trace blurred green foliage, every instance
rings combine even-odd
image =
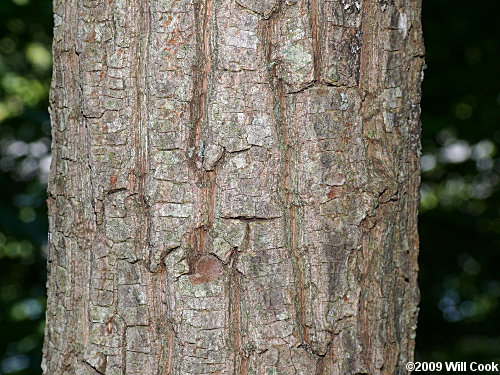
[[[419,284],[421,289],[421,299],[417,341],[417,359],[429,361],[500,361],[500,303],[500,268],[499,167],[498,146],[500,142],[500,87],[498,83],[500,37],[497,17],[494,10],[498,8],[498,2],[491,0],[479,2],[463,0],[424,0],[423,17],[427,68],[424,81],[422,107],[423,137],[421,208],[419,222],[421,243]]]
[[[499,309],[500,283],[498,278],[500,229],[498,183],[500,131],[498,127],[500,96],[496,74],[499,40],[494,9],[497,2],[488,0],[478,3],[465,0],[424,0],[423,16],[428,66],[423,88],[422,114],[423,126],[423,178],[420,223],[421,245],[420,268],[421,307],[417,338],[417,359],[424,361],[500,361],[500,330],[496,320],[500,315]],[[47,97],[51,71],[50,38],[52,25],[51,0],[0,0],[0,314],[0,374],[32,375],[41,373],[40,366],[45,302],[45,272],[47,229],[45,190],[50,158],[50,126],[47,111]]]
[[[50,51],[52,18],[50,1],[31,0],[0,0],[0,328],[0,374],[39,374],[44,322],[47,224],[45,201],[46,180],[50,159],[50,125],[47,111],[48,101],[47,97],[51,73],[51,55]]]

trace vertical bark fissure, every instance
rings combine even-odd
[[[319,42],[318,31],[319,27],[317,17],[318,19],[318,13],[317,4],[316,0],[310,0],[310,20],[311,26],[312,44],[313,60],[314,76],[314,80],[316,84],[322,83],[321,74],[321,58],[319,46]]]
[[[126,359],[127,355],[127,330],[123,328],[123,332],[121,336],[122,342],[121,341],[122,348],[121,346],[122,366],[122,375],[126,375],[127,373],[127,363]]]
[[[79,250],[83,250],[86,254],[81,257],[89,260],[85,265],[85,272],[79,273],[75,264],[70,265],[72,266],[70,277],[72,282],[71,290],[79,291],[77,278],[83,274],[92,277],[93,273],[92,261],[94,258],[92,251],[97,235],[96,230],[98,226],[98,217],[96,205],[96,192],[93,179],[93,170],[91,157],[92,153],[92,137],[88,122],[88,118],[84,115],[84,109],[83,68],[81,52],[78,43],[78,37],[75,31],[75,38],[73,46],[75,48],[73,57],[76,61],[76,71],[74,76],[77,82],[75,83],[78,88],[77,96],[80,108],[80,119],[74,119],[79,125],[79,129],[75,134],[81,138],[74,141],[78,142],[75,149],[81,151],[81,155],[85,155],[85,162],[80,164],[82,168],[79,173],[88,178],[88,181],[83,181],[81,195],[79,198],[85,200],[84,196],[90,196],[90,201],[94,222],[92,223],[84,224],[85,234],[75,228],[74,236]],[[81,316],[73,316],[74,319],[81,319],[82,325],[81,331],[84,337],[75,337],[71,336],[68,338],[67,347],[81,358],[81,350],[73,347],[79,344],[78,340],[82,340],[84,346],[88,346],[90,329],[89,318],[89,309],[85,307],[89,304],[91,292],[91,284],[89,281],[81,290],[82,296],[72,295],[72,305],[70,309],[76,311],[79,299],[83,300],[82,302],[83,310]],[[81,3],[75,2],[76,9],[74,21],[75,25],[75,30],[79,30],[81,26],[81,21],[77,16],[81,10]],[[74,254],[74,248],[72,245],[69,250],[70,258],[82,256],[79,254]],[[71,360],[71,353],[64,353],[62,362]],[[75,216],[79,215],[79,208],[85,210],[84,207],[75,207]],[[86,191],[84,187],[87,183],[90,191]],[[83,126],[84,131],[80,135],[80,130]],[[65,330],[70,327],[66,326]]]
[[[150,32],[150,10],[148,1],[139,1],[135,4],[138,8],[138,18],[136,28],[136,36],[137,40],[134,46],[135,64],[134,74],[136,89],[135,107],[136,117],[134,123],[137,124],[134,141],[135,151],[135,171],[134,169],[135,190],[138,194],[139,213],[138,217],[143,217],[147,220],[139,220],[139,230],[136,239],[136,249],[142,249],[142,254],[138,254],[140,259],[144,259],[149,262],[152,255],[150,252],[150,232],[152,219],[148,199],[146,192],[146,188],[149,170],[149,143],[148,120],[148,55]],[[149,270],[150,264],[145,264]]]
[[[81,120],[85,129],[85,133],[84,142],[82,142],[82,147],[87,147],[86,152],[86,166],[88,170],[91,201],[90,202],[93,210],[94,220],[93,230],[89,231],[92,235],[92,239],[88,239],[87,246],[85,246],[88,250],[88,256],[85,258],[92,260],[95,258],[91,251],[95,238],[97,237],[96,228],[98,224],[98,218],[95,200],[95,191],[93,181],[93,174],[91,156],[91,149],[92,147],[90,131],[86,118],[83,114],[83,103],[81,103],[81,108],[80,108],[82,116]],[[88,313],[88,309],[85,309],[82,321],[85,327],[83,328],[84,336],[84,341],[85,347],[88,343],[89,332]],[[75,53],[79,73],[78,76],[78,84],[80,91],[81,98],[83,98],[83,93],[81,71],[82,73],[81,63],[79,55]],[[91,260],[87,264],[87,268],[86,272],[92,279],[94,271]],[[90,300],[91,286],[89,282],[84,290],[86,294],[87,301]]]
[[[280,5],[270,18],[265,21],[263,33],[264,44],[266,47],[266,56],[270,82],[273,92],[275,112],[275,121],[277,125],[277,133],[280,138],[280,148],[282,149],[283,171],[283,177],[281,180],[282,187],[277,190],[282,191],[283,197],[283,204],[285,223],[285,233],[287,246],[290,253],[295,281],[295,283],[298,288],[296,292],[296,299],[294,303],[298,333],[307,349],[310,348],[310,342],[309,331],[306,323],[305,308],[305,296],[304,277],[301,264],[301,259],[297,248],[296,229],[297,231],[296,214],[296,206],[293,200],[293,193],[290,180],[292,172],[291,167],[291,155],[292,149],[287,128],[286,117],[286,96],[283,80],[277,76],[276,62],[272,61],[273,37],[273,33],[274,23],[279,15],[281,4]]]
[[[362,91],[362,95],[364,95],[366,95],[368,91],[366,85],[365,79],[366,73],[366,62],[368,58],[367,53],[368,53],[367,44],[366,46],[367,26],[368,22],[367,15],[367,9],[369,6],[369,4],[363,4],[361,11],[361,23],[360,27],[361,33],[361,39],[359,63],[358,86]],[[363,96],[362,101],[362,105],[365,103],[364,96]]]
[[[361,36],[362,34],[360,56],[359,79],[358,87],[360,88],[362,97],[361,110],[361,126],[363,149],[366,159],[370,160],[369,150],[370,144],[373,140],[367,137],[370,125],[377,113],[372,113],[374,100],[377,94],[374,90],[372,79],[369,75],[369,65],[373,59],[370,42],[371,35],[374,31],[369,15],[372,11],[370,4],[365,3],[362,8],[361,23]],[[361,289],[358,297],[360,302],[359,302],[357,314],[359,318],[359,330],[364,349],[359,360],[363,369],[369,369],[372,367],[370,363],[370,356],[373,352],[372,335],[368,334],[370,327],[369,316],[370,308],[368,305],[369,297],[367,294],[370,287],[370,272],[372,268],[377,267],[370,260],[374,255],[369,253],[370,233],[370,229],[362,230],[362,252],[366,260],[364,266],[361,270],[360,281]],[[375,111],[379,111],[377,107]]]
[[[208,228],[211,228],[213,224],[214,220],[215,212],[216,190],[217,186],[216,181],[216,172],[217,168],[213,171],[209,171],[207,172],[209,188],[208,186],[208,198],[209,202],[208,206],[208,222],[207,224]]]
[[[167,367],[167,375],[172,375],[173,373],[173,363],[174,353],[175,333],[173,327],[171,323],[169,323],[168,338],[167,336],[168,344],[168,349],[167,364],[166,369]]]
[[[291,165],[291,157],[292,147],[290,144],[290,140],[286,122],[286,94],[285,94],[282,79],[277,79],[277,89],[279,112],[279,116],[278,120],[281,134],[284,157],[283,163],[284,172],[283,181],[283,185],[285,216],[285,221],[287,224],[287,239],[298,289],[297,296],[298,307],[296,306],[298,322],[301,329],[300,335],[304,344],[310,345],[309,331],[306,324],[305,313],[305,293],[302,268],[300,255],[297,248],[296,235],[297,226],[296,221],[296,205],[293,199],[293,193],[291,183],[292,174]]]
[[[247,374],[247,364],[248,360],[246,354],[242,348],[241,325],[241,290],[242,276],[240,272],[237,268],[238,258],[239,252],[243,252],[248,249],[250,238],[250,224],[246,223],[243,242],[240,248],[233,249],[231,264],[231,274],[230,278],[231,282],[231,286],[229,296],[230,322],[232,333],[232,340],[234,355],[234,362],[233,366],[234,374],[245,375]]]
[[[324,371],[325,363],[324,364],[325,357],[321,357],[318,359],[316,371],[316,375],[325,375]]]
[[[293,262],[296,277],[298,285],[298,314],[299,324],[302,330],[301,335],[305,344],[310,345],[309,331],[306,323],[305,312],[305,297],[304,276],[302,271],[301,258],[297,247],[296,230],[297,232],[296,213],[296,205],[293,198],[293,192],[291,184],[292,173],[291,166],[291,158],[292,148],[286,122],[286,97],[283,86],[283,82],[279,79],[278,84],[280,115],[280,125],[282,130],[283,144],[285,149],[284,172],[284,180],[285,206],[288,211],[287,217],[289,234],[289,247]]]
[[[195,272],[195,265],[201,254],[206,253],[206,244],[208,232],[213,223],[216,191],[216,171],[205,171],[202,166],[202,162],[204,150],[202,137],[203,125],[208,123],[207,113],[209,77],[211,70],[211,53],[210,42],[211,34],[212,0],[207,0],[194,5],[194,15],[197,39],[196,49],[199,55],[199,66],[195,66],[193,93],[191,109],[192,128],[188,153],[194,175],[201,186],[198,198],[201,223],[196,223],[189,240],[193,251],[188,257],[190,266],[190,273]]]
[[[195,83],[193,93],[193,108],[192,110],[194,135],[192,133],[192,143],[189,152],[193,160],[199,160],[202,155],[199,155],[201,138],[202,126],[205,121],[206,124],[206,114],[208,87],[208,77],[211,70],[210,28],[211,8],[211,0],[205,0],[201,11],[200,4],[195,5],[195,19],[197,36],[198,40],[197,47],[200,57],[200,67],[196,67],[195,78]]]

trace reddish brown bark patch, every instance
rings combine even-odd
[[[330,190],[327,195],[328,199],[332,199],[337,198],[343,195],[343,188],[341,187],[336,186],[332,186]]]
[[[211,255],[205,255],[200,257],[196,263],[194,273],[189,277],[193,285],[197,285],[203,283],[209,282],[218,279],[222,272],[223,267],[221,262],[215,257]]]
[[[86,41],[87,42],[89,42],[90,43],[95,41],[96,34],[94,30],[89,36]]]

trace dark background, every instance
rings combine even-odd
[[[500,362],[500,280],[499,233],[500,229],[498,184],[500,129],[500,102],[498,53],[499,47],[498,22],[495,11],[498,1],[446,0],[424,0],[423,17],[427,67],[423,88],[422,110],[423,134],[423,176],[420,221],[421,248],[419,281],[421,292],[416,358],[422,361],[455,361]],[[47,110],[47,98],[51,72],[50,48],[52,21],[51,0],[0,0],[0,374],[32,375],[41,373],[40,366],[44,324],[47,224],[45,200],[46,181],[50,159],[50,126]]]

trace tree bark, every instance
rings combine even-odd
[[[53,158],[49,187],[50,242],[47,320],[43,367],[45,374],[180,374],[406,374],[404,364],[413,358],[418,299],[417,274],[418,235],[416,222],[418,202],[420,135],[419,106],[423,59],[419,0],[55,0],[54,73],[51,94]]]

